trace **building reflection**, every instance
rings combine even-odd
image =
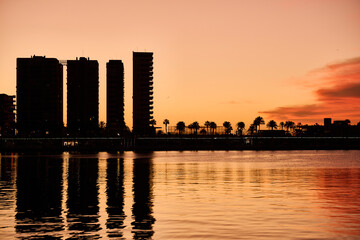
[[[60,237],[61,231],[64,230],[64,224],[61,216],[62,208],[62,189],[63,159],[56,158],[52,159],[46,158],[41,158],[19,157],[17,161],[17,172],[16,183],[17,187],[16,202],[16,213],[15,218],[16,222],[15,229],[18,234],[24,233],[28,236],[39,238],[45,238],[51,234],[52,238]],[[57,235],[57,230],[60,233]]]
[[[80,158],[76,159],[70,157],[68,167],[68,187],[67,206],[68,210],[67,217],[68,226],[72,238],[98,238],[99,236],[98,231],[100,230],[99,217],[98,183],[99,159]]]
[[[0,211],[5,210],[9,210],[12,208],[14,201],[14,196],[15,190],[14,190],[16,163],[14,158],[2,158],[0,154],[0,163],[1,161],[0,170]],[[0,217],[1,219],[1,214]]]
[[[151,158],[135,158],[133,161],[133,188],[134,202],[132,210],[133,216],[134,221],[132,222],[133,230],[132,230],[134,239],[146,239],[151,238],[154,233],[153,226],[155,219],[152,215],[153,199],[152,186],[153,188],[153,166]]]
[[[106,223],[107,230],[109,238],[119,238],[123,237],[123,232],[125,215],[124,210],[124,159],[111,158],[107,160],[107,167],[106,174],[107,187],[106,191],[107,197],[107,209],[108,217]]]

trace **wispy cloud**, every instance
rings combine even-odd
[[[265,114],[272,118],[284,120],[289,119],[303,121],[320,121],[324,117],[331,117],[339,119],[343,119],[347,118],[356,122],[360,120],[360,57],[358,57],[327,65],[321,68],[309,72],[303,82],[304,85],[311,87],[311,91],[316,95],[317,102],[313,104],[292,106],[283,106],[270,110],[259,112]]]

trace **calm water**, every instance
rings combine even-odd
[[[124,153],[119,155],[104,153],[89,155],[23,156],[13,155],[1,156],[0,183],[0,239],[39,239],[43,238],[64,239],[93,238],[134,239],[337,239],[360,239],[360,151],[251,151],[227,152],[158,152],[147,154]]]

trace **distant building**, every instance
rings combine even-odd
[[[327,128],[331,127],[332,123],[332,119],[330,118],[324,118],[324,127]]]
[[[125,129],[124,112],[124,68],[122,60],[110,60],[107,64],[107,124],[107,128],[112,132],[116,134],[120,132]]]
[[[333,122],[333,126],[340,127],[345,127],[350,125],[350,120],[337,120]]]
[[[68,132],[73,135],[86,136],[93,136],[98,131],[99,115],[99,85],[98,62],[95,60],[91,60],[80,56],[80,59],[67,61],[67,124]]]
[[[63,125],[63,67],[56,58],[48,58],[40,56],[33,56],[30,58],[17,58],[17,128],[20,135],[27,136],[59,135],[62,131]]]
[[[140,135],[146,135],[154,133],[154,128],[150,126],[151,122],[153,119],[153,53],[147,52],[133,52],[133,133]]]
[[[15,96],[11,96],[4,94],[0,94],[0,137],[14,136],[15,132],[14,128],[15,126],[15,115],[14,111],[15,109],[14,100]]]

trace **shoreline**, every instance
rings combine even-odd
[[[9,153],[48,152],[52,153],[73,152],[85,153],[94,152],[120,152],[129,151],[140,152],[163,151],[215,151],[232,150],[236,151],[249,150],[254,150],[258,151],[265,150],[360,150],[360,137],[247,137],[239,137],[230,136],[226,137],[163,137],[113,138],[0,138],[0,153]]]

